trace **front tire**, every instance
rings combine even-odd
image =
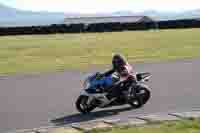
[[[87,104],[88,100],[89,97],[87,96],[82,95],[80,96],[79,96],[76,102],[76,107],[79,112],[85,114],[89,113],[97,107],[93,105],[89,105]]]
[[[142,86],[138,86],[136,90],[136,97],[132,99],[129,103],[133,108],[138,109],[136,108],[141,108],[143,105],[147,103],[151,96],[151,93],[149,89],[145,86],[141,85]]]
[[[133,109],[134,109],[140,108],[144,105],[141,98],[139,97],[135,98],[134,98],[129,101],[129,103]]]

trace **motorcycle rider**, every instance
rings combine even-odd
[[[136,84],[136,78],[135,78],[132,66],[130,65],[129,64],[123,55],[119,54],[114,54],[112,60],[112,69],[108,71],[103,74],[105,77],[109,76],[116,72],[118,74],[124,85],[124,88],[129,88],[131,85]],[[111,87],[111,92],[109,97],[108,95],[109,100],[111,98],[119,98],[121,94],[121,88],[118,86],[113,85],[115,86]]]

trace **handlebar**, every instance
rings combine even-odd
[[[151,75],[151,73],[147,73],[149,72],[145,73],[140,73],[136,74],[137,81],[148,81]]]

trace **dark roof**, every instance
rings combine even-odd
[[[65,18],[65,19],[64,23],[67,24],[77,24],[81,23],[85,24],[98,23],[118,23],[116,22],[123,23],[133,23],[144,22],[142,21],[148,22],[153,21],[152,19],[146,16],[96,16],[98,17],[93,16],[91,17],[69,17]]]

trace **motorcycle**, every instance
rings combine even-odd
[[[100,80],[96,78],[97,74],[90,76],[84,81],[83,86],[84,88],[77,100],[76,103],[76,107],[79,112],[84,114],[88,113],[92,111],[96,108],[103,108],[115,106],[119,106],[123,105],[128,104],[133,108],[135,109],[140,108],[148,102],[151,96],[151,92],[149,87],[143,83],[148,82],[152,74],[148,73],[139,73],[135,75],[136,79],[136,84],[130,86],[126,88],[124,82],[120,80],[120,77],[116,74],[111,75],[115,82],[114,85],[118,85],[116,86],[119,87],[121,95],[117,98],[109,99],[108,96],[110,93],[109,88],[108,90],[104,90],[101,86],[101,82],[98,83],[100,84],[93,84],[95,81]]]

